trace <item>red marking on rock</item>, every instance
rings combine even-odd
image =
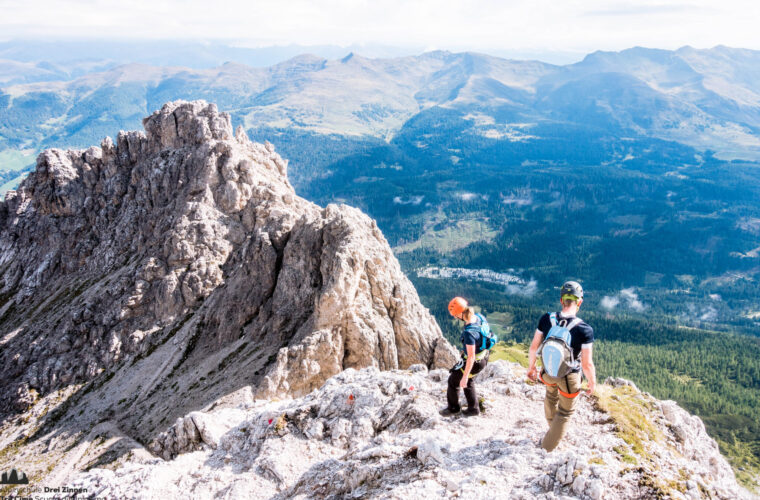
[[[269,425],[271,425],[273,420],[271,419],[269,419],[268,422]]]

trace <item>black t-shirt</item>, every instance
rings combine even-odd
[[[571,338],[571,347],[573,351],[574,358],[579,361],[583,344],[592,344],[594,340],[594,333],[592,327],[582,321],[570,330]],[[538,329],[546,336],[552,326],[550,318],[550,313],[545,313],[540,319],[538,325]],[[560,311],[556,315],[557,324],[562,324],[561,320],[566,320],[568,325],[575,317],[564,317]]]
[[[481,321],[479,317],[476,317],[474,323],[466,324],[461,335],[462,349],[465,354],[466,352],[466,345],[474,345],[478,354],[481,350]]]

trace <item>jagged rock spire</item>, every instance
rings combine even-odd
[[[101,146],[80,150],[48,150],[39,155],[36,171],[0,205],[0,327],[2,331],[0,362],[8,388],[0,398],[5,415],[26,409],[42,394],[92,380],[104,372],[117,373],[110,389],[133,403],[128,420],[137,407],[153,405],[156,422],[195,403],[248,384],[259,395],[307,392],[346,367],[375,366],[385,370],[421,362],[430,366],[450,363],[453,352],[405,276],[375,222],[354,208],[332,205],[323,209],[298,197],[287,179],[287,162],[274,152],[273,145],[252,143],[241,129],[234,134],[229,115],[202,101],[169,103],[144,120],[145,132],[120,132],[115,143],[106,137]],[[118,386],[118,380],[136,369],[152,371],[149,387]],[[233,347],[236,354],[220,367],[217,357]],[[211,389],[192,384],[202,377],[216,381]],[[174,381],[178,387],[163,392]]]

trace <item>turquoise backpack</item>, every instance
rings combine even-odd
[[[479,313],[476,313],[476,317],[480,318],[481,342],[480,351],[489,350],[498,342],[497,336],[491,331],[490,326],[487,321],[485,317]]]

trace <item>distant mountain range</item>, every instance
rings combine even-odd
[[[585,276],[611,296],[632,285],[676,290],[685,280],[724,298],[710,317],[753,318],[754,276],[760,277],[757,261],[757,163],[760,159],[760,51],[717,47],[706,51],[687,47],[674,51],[634,48],[620,52],[594,52],[575,64],[560,66],[534,61],[515,61],[474,53],[431,52],[416,56],[372,60],[354,53],[337,60],[305,54],[266,68],[229,63],[209,69],[127,64],[69,80],[0,86],[0,185],[0,192],[13,188],[45,147],[85,147],[124,129],[140,128],[142,117],[168,101],[204,99],[231,113],[233,126],[242,125],[256,141],[270,140],[289,162],[290,177],[299,194],[317,203],[344,202],[362,209],[375,218],[408,269],[427,265],[508,272],[523,268],[526,284],[534,278],[541,284],[572,276]],[[570,233],[562,238],[573,253],[545,244],[545,234]],[[674,314],[686,314],[679,298],[665,308]],[[741,276],[741,287],[726,276]]]
[[[566,134],[602,136],[619,142],[642,137],[678,142],[698,149],[714,151],[719,158],[759,160],[760,152],[760,51],[722,47],[700,50],[685,47],[676,51],[634,48],[620,52],[594,52],[578,63],[559,67],[535,61],[515,61],[473,53],[428,52],[419,56],[373,60],[353,54],[335,61],[305,54],[264,69],[231,62],[209,70],[129,64],[81,76],[69,81],[4,84],[0,91],[0,149],[38,149],[49,146],[84,146],[121,129],[137,128],[141,116],[168,100],[201,98],[217,102],[222,109],[232,109],[233,121],[250,129],[263,127],[389,139],[416,116],[432,108],[452,109],[469,121],[474,132],[492,140],[540,144],[550,138],[547,127],[562,127]],[[65,69],[5,61],[4,65],[18,68],[15,80],[7,69],[3,78],[9,83],[25,79],[65,79]],[[71,75],[87,71],[82,65],[70,69]]]
[[[578,63],[560,66],[534,61],[517,61],[473,53],[430,52],[417,56],[377,59],[352,54],[336,60],[305,54],[266,68],[230,63],[209,69],[129,64],[67,80],[0,86],[0,192],[13,188],[31,166],[37,153],[47,147],[86,147],[122,130],[141,128],[141,118],[170,100],[204,99],[231,113],[233,126],[242,125],[256,141],[270,140],[289,163],[290,178],[299,194],[317,203],[344,202],[361,208],[375,218],[408,269],[427,265],[508,271],[512,267],[526,270],[525,279],[547,283],[571,275],[588,277],[611,294],[633,285],[670,289],[689,276],[726,300],[714,306],[721,317],[755,317],[750,305],[755,274],[760,280],[755,224],[760,218],[755,186],[760,155],[760,51],[719,47],[703,51],[687,47],[674,51],[634,48],[620,52],[594,52]],[[566,251],[546,245],[542,232],[569,232],[565,242],[578,255],[570,261]],[[732,272],[748,281],[739,288],[725,277]],[[680,313],[683,308],[679,298],[667,310]]]
[[[313,54],[330,59],[338,59],[355,50],[369,57],[395,57],[422,52],[411,48],[402,48],[371,44],[345,46],[325,45],[313,45],[249,46],[227,42],[178,40],[120,41],[73,39],[69,40],[11,40],[0,43],[0,84],[31,83],[40,81],[71,80],[89,72],[102,71],[124,64],[137,63],[158,66],[180,66],[195,69],[206,69],[216,67],[230,61],[257,67],[271,66],[305,53]]]

